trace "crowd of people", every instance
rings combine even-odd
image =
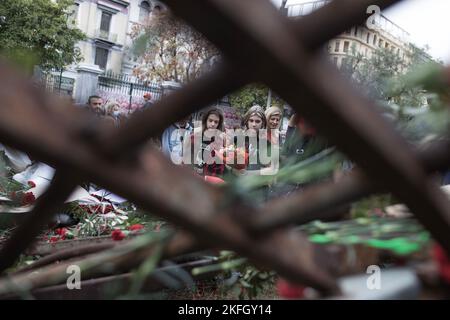
[[[255,104],[242,117],[241,125],[230,129],[225,129],[225,119],[221,108],[213,107],[203,111],[200,121],[194,121],[190,116],[171,124],[158,139],[152,140],[174,164],[191,167],[193,171],[207,180],[217,183],[225,183],[230,176],[276,175],[279,170],[311,158],[325,150],[330,150],[334,149],[329,141],[320,136],[299,114],[292,114],[284,131],[280,129],[284,114],[283,110],[275,105],[265,109]],[[87,106],[90,111],[118,127],[129,115],[122,113],[119,104],[112,101],[105,104],[102,98],[98,96],[91,96],[88,100]],[[264,199],[270,198],[270,193],[274,193],[274,196],[287,195],[308,185],[312,181],[280,184],[275,177],[264,189]],[[353,164],[349,161],[344,161],[327,179],[337,180],[346,172],[352,170]],[[145,103],[142,109],[152,108],[153,104],[151,94],[147,92],[144,96]],[[443,184],[449,184],[449,175],[447,171],[443,178]]]
[[[191,117],[187,117],[172,124],[164,131],[158,140],[158,144],[162,152],[174,163],[178,165],[190,166],[198,175],[205,177],[217,177],[216,181],[221,181],[228,175],[240,176],[247,175],[275,175],[282,166],[301,161],[330,147],[327,141],[316,134],[315,130],[306,123],[302,117],[294,113],[290,118],[285,132],[280,130],[283,118],[283,110],[275,105],[264,110],[260,105],[254,105],[243,115],[241,125],[230,129],[225,129],[225,119],[221,108],[214,107],[204,110],[200,121],[196,122],[198,126],[194,127]],[[118,126],[128,116],[120,113],[120,106],[116,103],[110,102],[105,105],[102,98],[98,96],[90,96],[88,102],[89,110]],[[145,104],[143,109],[152,107],[151,94],[144,94]]]

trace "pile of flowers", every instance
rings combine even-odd
[[[36,200],[35,195],[29,190],[37,186],[34,182],[30,180],[27,185],[23,185],[14,181],[8,181],[4,186],[3,183],[0,187],[0,195],[8,199],[8,205],[13,207],[22,206],[29,206],[34,204]]]

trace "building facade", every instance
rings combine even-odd
[[[158,1],[142,0],[74,0],[74,4],[71,8],[69,23],[81,30],[86,36],[86,40],[80,41],[77,45],[83,59],[80,63],[67,66],[62,73],[54,71],[55,87],[60,86],[63,92],[75,97],[79,83],[80,73],[86,73],[101,74],[108,71],[118,74],[131,74],[134,67],[134,62],[130,52],[132,41],[130,34],[134,25],[146,23],[156,11],[165,9],[165,5]]]
[[[353,55],[359,54],[366,58],[370,58],[377,48],[383,48],[390,49],[401,58],[406,64],[410,61],[413,47],[412,46],[409,33],[381,14],[376,16],[369,29],[367,26],[356,26],[331,40],[327,44],[326,49],[335,65],[341,67],[346,58]],[[287,14],[290,17],[301,17],[307,15],[313,11],[331,2],[331,0],[324,0],[305,3],[300,3],[295,0],[288,0],[286,4]]]
[[[87,35],[87,40],[80,42],[78,46],[84,59],[83,64],[95,65],[104,70],[112,71],[116,73],[129,73],[133,66],[128,51],[132,43],[130,36],[133,25],[138,24],[143,24],[149,19],[155,10],[160,10],[165,6],[157,1],[141,0],[75,0],[72,16],[77,27]]]

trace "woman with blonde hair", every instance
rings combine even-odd
[[[268,129],[267,137],[270,142],[275,145],[280,145],[280,132],[279,128],[281,123],[282,111],[281,109],[275,106],[268,108],[265,112],[266,119],[267,123],[267,131]]]
[[[120,125],[119,124],[122,119],[121,120],[120,104],[115,101],[111,101],[105,105],[105,116],[114,119],[116,125]]]

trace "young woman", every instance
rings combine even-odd
[[[280,126],[282,113],[281,109],[275,106],[268,108],[265,112],[265,113],[267,124],[268,129],[278,130]]]
[[[260,132],[261,129],[266,129],[267,123],[265,115],[261,106],[255,105],[249,109],[243,118],[243,125],[245,132],[245,149],[249,156],[249,163],[246,169],[248,171],[255,171],[260,170],[263,166],[261,165],[259,148]],[[245,173],[241,171],[241,174]]]
[[[218,156],[217,152],[223,148],[225,144],[224,123],[224,117],[222,111],[217,108],[212,108],[205,112],[202,118],[201,128],[194,129],[194,133],[191,135],[190,144],[192,160],[197,173],[207,176],[217,176],[222,177],[225,173],[226,167],[224,163],[220,163],[220,161],[214,161],[214,157]],[[197,151],[196,149],[195,143],[201,143],[200,147]]]
[[[270,142],[274,145],[280,146],[280,133],[279,128],[281,124],[281,122],[282,112],[280,108],[276,107],[269,107],[265,112],[266,119],[267,123],[267,137]]]

